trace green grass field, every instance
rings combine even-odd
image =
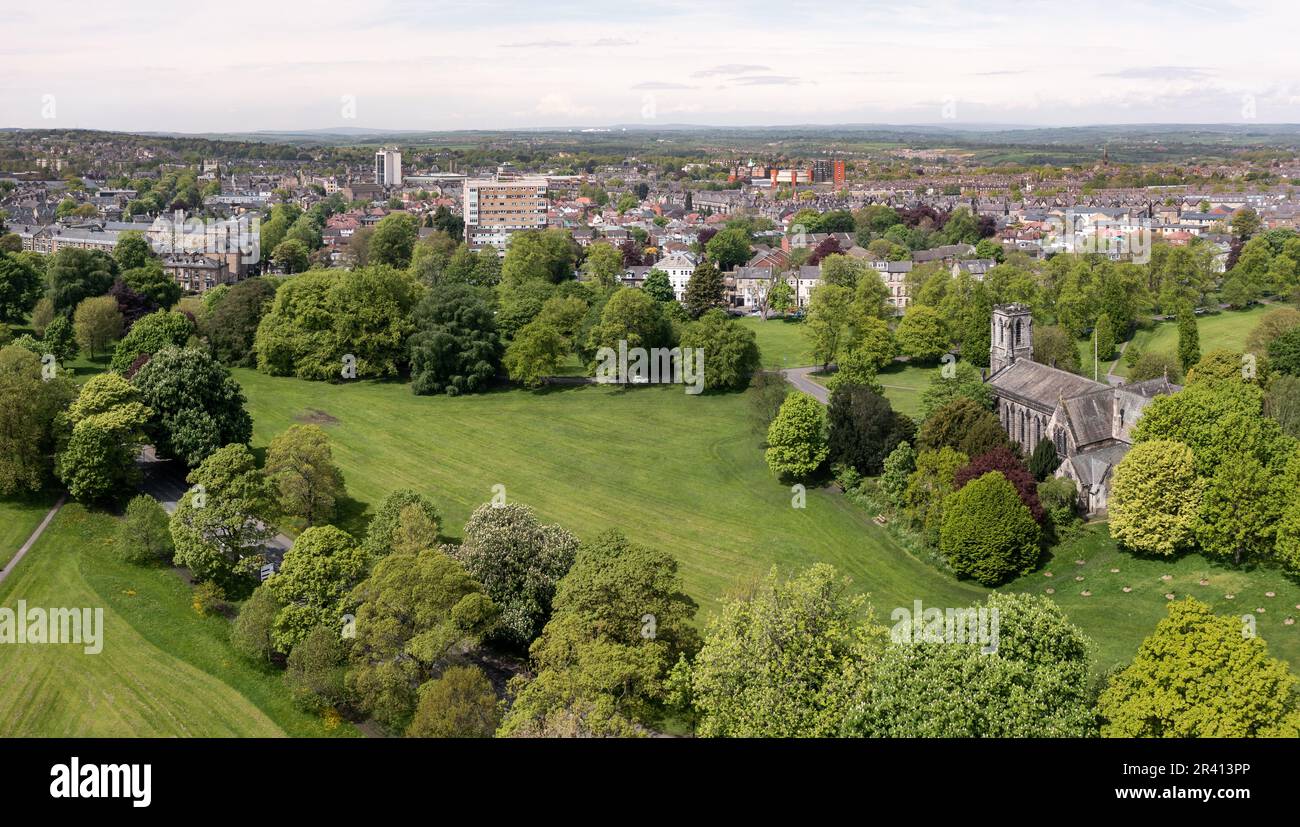
[[[669,550],[679,559],[688,592],[701,603],[701,621],[715,611],[724,596],[774,565],[788,573],[822,560],[834,565],[870,596],[880,620],[914,600],[941,607],[970,605],[988,592],[912,556],[864,511],[836,492],[809,490],[806,510],[792,509],[790,492],[767,472],[756,436],[748,432],[746,398],[736,395],[687,396],[678,388],[622,389],[586,386],[536,393],[514,390],[469,397],[415,397],[405,385],[368,382],[332,386],[238,370],[255,422],[254,445],[261,446],[297,420],[324,421],[351,495],[372,508],[389,490],[409,486],[429,496],[445,515],[444,534],[457,537],[470,511],[491,497],[493,484],[505,485],[508,498],[533,506],[544,520],[557,522],[585,539],[606,528],[619,528],[634,540]],[[1197,556],[1174,561],[1137,560],[1116,550],[1101,528],[1060,549],[1046,568],[1056,576],[1029,575],[1006,588],[1037,593],[1056,587],[1055,598],[1096,643],[1098,669],[1126,661],[1164,613],[1164,590],[1213,599],[1217,610],[1235,613],[1262,607],[1258,627],[1276,653],[1300,665],[1300,630],[1280,623],[1300,600],[1300,590],[1273,571],[1239,572],[1211,567]],[[926,369],[903,371],[898,383],[922,387]],[[1196,585],[1204,574],[1211,585]]]
[[[937,373],[938,368],[934,366],[921,366],[898,362],[894,362],[877,376],[883,387],[887,398],[895,410],[915,418],[919,417],[921,412],[921,396]]]
[[[774,318],[765,321],[756,317],[743,317],[738,320],[741,325],[754,331],[761,353],[763,367],[768,369],[807,366],[815,363],[802,323]]]
[[[34,547],[0,587],[0,605],[15,609],[20,598],[30,607],[104,608],[103,651],[88,656],[79,645],[3,645],[0,653],[0,736],[126,737],[131,736],[299,736],[356,734],[347,723],[331,728],[291,706],[280,673],[256,667],[237,657],[227,642],[228,621],[219,617],[200,617],[190,607],[190,590],[170,568],[140,568],[121,563],[112,553],[115,518],[71,504],[64,507]]]
[[[1202,355],[1218,348],[1244,352],[1248,336],[1264,315],[1276,306],[1258,305],[1243,311],[1227,311],[1198,317],[1199,344]],[[1171,321],[1159,323],[1149,330],[1138,330],[1129,346],[1138,348],[1140,352],[1156,351],[1176,354],[1178,345],[1177,324]],[[1115,371],[1119,375],[1128,376],[1128,366],[1121,360]]]
[[[0,501],[0,568],[4,567],[36,528],[54,502],[55,497],[42,495],[21,499]]]

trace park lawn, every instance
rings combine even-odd
[[[720,598],[776,567],[789,574],[821,560],[833,564],[881,607],[908,605],[917,597],[962,606],[979,597],[982,590],[955,582],[902,549],[863,512],[835,493],[808,490],[806,509],[793,509],[791,489],[776,482],[764,464],[759,435],[750,432],[748,400],[740,394],[686,395],[680,387],[620,388],[588,385],[539,391],[503,390],[481,395],[417,397],[402,383],[359,382],[339,385],[265,376],[247,369],[236,369],[254,419],[254,446],[259,447],[297,421],[323,421],[350,495],[372,511],[389,491],[410,487],[430,497],[443,514],[442,534],[458,539],[470,512],[493,497],[493,485],[504,485],[507,499],[531,505],[543,520],[560,524],[586,540],[615,527],[634,540],[669,551],[678,558],[688,593],[701,604],[701,620],[716,611]]]
[[[139,736],[257,737],[356,734],[347,723],[332,728],[292,707],[280,674],[242,661],[227,643],[228,620],[218,617],[200,617],[190,608],[190,590],[170,568],[139,568],[120,562],[112,553],[115,519],[71,503],[63,508],[31,551],[0,587],[0,604],[14,609],[21,598],[30,607],[104,608],[103,651],[89,656],[77,645],[5,645],[0,648],[0,736],[116,737]]]
[[[882,384],[886,397],[896,411],[918,419],[921,415],[921,397],[923,392],[937,374],[938,368],[932,365],[928,366],[914,365],[905,362],[895,361],[877,375],[878,381]]]
[[[761,318],[745,316],[738,320],[743,327],[754,330],[761,353],[763,367],[770,370],[793,367],[809,366],[816,363],[802,322],[785,320],[780,318],[770,318],[765,321]]]
[[[43,494],[12,500],[0,500],[0,569],[6,565],[39,524],[54,502],[55,497]]]
[[[1300,618],[1300,587],[1274,568],[1236,569],[1215,563],[1199,554],[1187,554],[1172,560],[1135,556],[1119,549],[1111,539],[1104,524],[1091,524],[1079,535],[1054,548],[1051,559],[1034,572],[1009,583],[1002,590],[1050,596],[1070,618],[1086,632],[1095,644],[1093,671],[1100,673],[1131,660],[1142,640],[1149,635],[1166,612],[1167,593],[1181,599],[1190,596],[1209,604],[1218,615],[1254,615],[1256,633],[1268,643],[1271,655],[1288,661],[1293,673],[1300,674],[1300,624],[1286,625],[1286,618]]]
[[[1249,335],[1265,314],[1277,306],[1257,305],[1246,310],[1228,311],[1197,317],[1200,350],[1203,355],[1218,348],[1244,353]],[[1152,329],[1137,331],[1128,347],[1137,348],[1139,352],[1155,351],[1168,353],[1176,356],[1178,344],[1177,324],[1173,321],[1158,322]],[[1129,367],[1121,360],[1115,372],[1123,376],[1128,376]]]
[[[908,553],[862,509],[832,490],[808,490],[806,510],[791,508],[791,491],[774,480],[764,465],[757,436],[749,432],[744,395],[687,396],[678,388],[618,388],[583,386],[534,393],[516,390],[461,397],[416,397],[402,384],[370,382],[335,385],[269,377],[243,369],[234,371],[249,397],[257,447],[298,420],[332,418],[325,426],[351,495],[370,509],[389,491],[409,486],[432,498],[444,516],[443,533],[456,538],[471,510],[492,497],[492,485],[504,484],[508,499],[533,506],[543,520],[556,522],[587,540],[606,528],[618,528],[633,540],[668,550],[679,560],[687,592],[701,604],[700,622],[716,612],[722,600],[774,566],[788,574],[818,562],[832,563],[870,597],[878,622],[888,624],[891,610],[919,599],[927,605],[959,608],[982,600],[989,590],[954,578]],[[1263,607],[1256,624],[1275,654],[1300,667],[1300,628],[1281,624],[1288,614],[1300,616],[1300,589],[1273,570],[1239,571],[1213,566],[1195,554],[1172,561],[1137,559],[1116,549],[1101,525],[1058,548],[1043,570],[1016,580],[1000,590],[1038,593],[1056,587],[1055,599],[1096,643],[1095,669],[1127,662],[1165,612],[1164,590],[1206,598],[1219,612],[1237,614]],[[908,368],[892,374],[918,394],[932,368]],[[1078,594],[1091,586],[1091,598]]]

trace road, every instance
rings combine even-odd
[[[786,381],[798,390],[809,394],[823,404],[829,404],[829,390],[825,387],[808,377],[812,373],[821,370],[821,366],[808,366],[783,369],[781,372]]]

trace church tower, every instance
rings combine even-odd
[[[1005,367],[1021,359],[1032,360],[1032,320],[1029,306],[1022,304],[1014,303],[996,306],[993,310],[991,326],[990,375],[995,374]]]

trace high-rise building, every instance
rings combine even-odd
[[[818,183],[833,182],[837,187],[843,186],[846,180],[845,162],[843,160],[819,159],[813,162],[813,182]]]
[[[539,230],[547,227],[548,197],[548,183],[545,177],[495,178],[467,179],[463,187],[463,203],[466,240],[471,248],[476,250],[488,246],[504,251],[512,233],[524,230]]]
[[[402,185],[402,167],[401,163],[402,157],[401,152],[395,148],[386,148],[375,152],[375,172],[374,183],[386,187],[397,187]]]

